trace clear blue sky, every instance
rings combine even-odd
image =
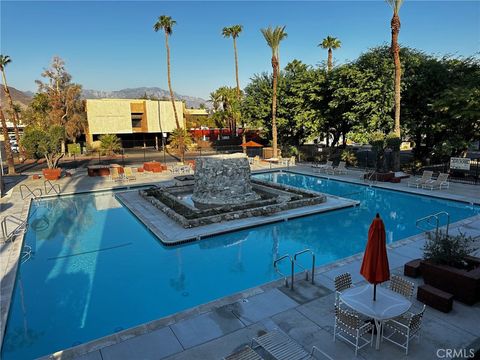
[[[326,59],[326,51],[316,46],[328,34],[342,39],[342,48],[333,53],[337,64],[354,59],[366,49],[390,42],[391,8],[383,1],[346,1],[274,2],[240,1],[194,2],[180,1],[68,2],[64,1],[48,2],[40,1],[30,2],[1,0],[1,53],[9,55],[13,61],[6,70],[10,85],[22,90],[36,91],[35,79],[39,79],[43,68],[48,66],[53,55],[58,55],[64,59],[73,79],[87,89],[116,90],[129,87],[152,86],[167,88],[165,51],[163,34],[153,32],[153,25],[159,15],[171,15],[177,22],[171,39],[173,88],[177,93],[208,98],[210,92],[223,85],[235,85],[232,41],[221,37],[221,30],[225,25],[242,24],[245,29],[238,40],[241,87],[245,86],[253,74],[271,70],[269,49],[258,29],[271,25],[285,25],[288,36],[281,44],[280,53],[282,66],[295,58],[315,66]],[[406,0],[400,12],[402,24],[400,35],[401,45],[412,47],[440,56],[448,53],[466,56],[474,55],[480,51],[480,1],[412,1]]]

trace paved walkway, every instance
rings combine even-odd
[[[45,358],[68,359],[162,359],[217,359],[238,350],[261,332],[279,328],[297,341],[308,351],[315,344],[335,359],[354,359],[353,349],[340,341],[333,343],[333,278],[338,274],[347,271],[351,272],[355,285],[363,282],[359,272],[362,255],[357,255],[317,269],[315,286],[299,279],[293,292],[283,286],[281,280],[200,306],[192,309],[67,350]],[[471,307],[455,302],[453,311],[446,315],[428,307],[425,317],[421,345],[413,343],[409,357],[413,359],[435,359],[437,348],[480,348],[480,304]],[[0,245],[1,294],[0,299],[2,331],[0,342],[3,338],[4,326],[11,296],[20,250],[21,238],[13,243]],[[72,193],[130,186],[171,180],[171,175],[140,175],[135,182],[120,184],[97,178],[89,178],[80,172],[71,177],[59,181],[63,193]],[[421,257],[425,235],[421,234],[395,243],[388,248],[390,264],[393,273],[402,273],[402,264],[411,259]],[[375,184],[376,186],[437,196],[480,204],[480,194],[478,187],[454,183],[449,190],[433,192],[409,188],[403,182],[399,184]],[[16,214],[26,218],[29,202],[21,200],[18,185],[7,197],[0,200],[2,215]],[[387,359],[404,358],[403,352],[392,344],[383,343],[379,351],[369,348],[361,349],[358,359]],[[461,231],[480,239],[480,215],[452,225],[452,231]],[[350,171],[348,175],[330,177],[360,183],[360,172]],[[43,181],[28,179],[21,183],[39,187],[43,186]],[[295,172],[311,173],[310,166],[295,166]],[[414,300],[414,307],[419,307],[419,303]]]

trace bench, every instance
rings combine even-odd
[[[424,284],[418,287],[417,296],[417,300],[440,311],[447,313],[452,310],[453,300],[453,295],[449,293],[443,291],[432,286]]]
[[[405,263],[404,268],[404,275],[410,277],[416,278],[420,276],[421,274],[421,259],[416,259]]]

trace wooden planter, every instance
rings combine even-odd
[[[427,260],[422,261],[421,266],[421,272],[423,276],[425,284],[430,285],[451,294],[453,294],[455,299],[469,305],[473,305],[480,300],[480,267],[477,258],[469,258],[469,263],[475,266],[473,270],[460,269],[446,265],[435,264]]]
[[[60,168],[50,169],[47,168],[42,170],[44,178],[47,180],[57,180],[61,177],[61,173],[62,171]]]

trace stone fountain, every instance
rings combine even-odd
[[[251,182],[251,176],[250,167],[247,157],[243,154],[232,154],[228,155],[218,155],[196,159],[196,164],[192,200],[197,204],[207,206],[214,206],[242,204],[254,201],[260,199],[260,195],[253,190]]]

